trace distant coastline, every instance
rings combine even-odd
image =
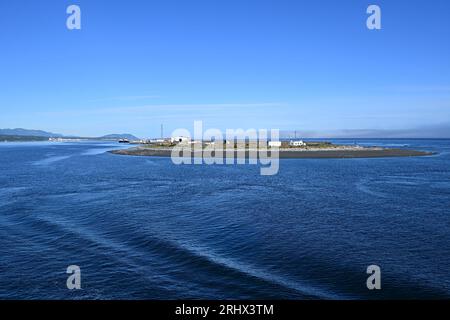
[[[60,142],[91,141],[91,140],[114,141],[122,139],[126,139],[132,141],[141,141],[138,137],[128,133],[114,134],[110,134],[98,137],[86,137],[69,135],[69,136],[51,132],[41,130],[27,129],[22,128],[6,129],[0,129],[0,142],[41,142],[43,141]]]
[[[30,136],[12,135],[0,135],[0,142],[38,142],[47,141],[50,139],[49,138],[41,136]]]

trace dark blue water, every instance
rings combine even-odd
[[[229,299],[254,298],[303,299],[314,298],[363,299],[382,298],[450,298],[450,140],[356,140],[360,143],[437,151],[439,155],[428,157],[368,159],[281,159],[279,175],[259,176],[259,167],[251,165],[219,166],[174,166],[170,159],[120,156],[103,152],[118,146],[98,143],[59,143],[0,144],[0,299],[161,299],[194,298]],[[366,267],[373,264],[380,265],[382,273],[382,290],[370,292],[366,287]],[[81,266],[82,290],[69,291],[66,287],[66,268],[70,265]]]

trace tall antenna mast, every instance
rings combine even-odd
[[[163,124],[161,124],[161,139],[165,138],[164,137]]]

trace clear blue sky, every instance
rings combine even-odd
[[[379,129],[393,130],[447,124],[450,118],[450,0],[380,1],[343,0],[339,1],[263,0],[122,0],[40,1],[6,0],[0,2],[0,128],[20,127],[87,136],[127,132],[143,137],[159,135],[160,124],[164,123],[167,132],[182,127],[190,128],[194,120],[203,120],[206,127],[229,128],[270,128],[324,131],[344,129]],[[382,10],[382,31],[371,31],[366,28],[366,9],[369,4],[378,4]],[[71,31],[66,28],[66,8],[72,4],[80,5],[82,13],[82,29]]]

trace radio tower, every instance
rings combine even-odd
[[[164,133],[163,128],[163,124],[161,124],[161,139],[164,139]]]

